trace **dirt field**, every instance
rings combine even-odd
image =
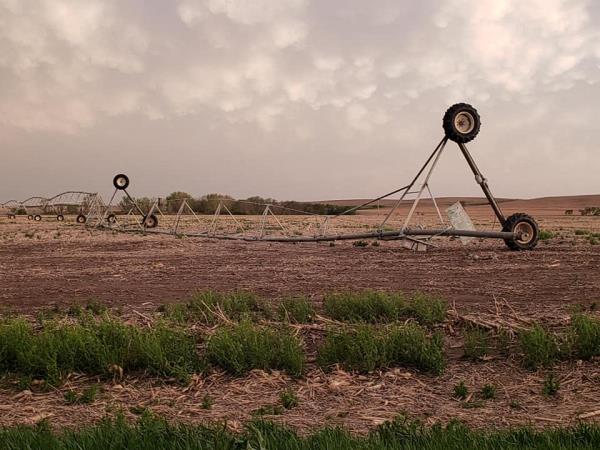
[[[439,239],[435,241],[438,247],[423,253],[406,250],[398,242],[386,241],[375,247],[355,248],[351,242],[338,242],[333,248],[327,243],[281,244],[216,241],[201,239],[177,239],[166,236],[143,236],[88,230],[69,222],[61,224],[50,220],[39,223],[28,222],[23,218],[11,221],[0,219],[0,302],[5,307],[23,312],[95,298],[112,305],[151,309],[164,302],[180,300],[196,290],[209,288],[225,291],[245,289],[273,298],[295,293],[309,294],[317,299],[325,292],[352,289],[419,290],[439,293],[460,308],[471,309],[488,305],[496,299],[504,299],[525,311],[563,308],[572,303],[587,303],[600,300],[600,245],[591,245],[585,236],[576,236],[575,229],[600,233],[600,217],[588,217],[548,214],[539,206],[527,209],[537,219],[542,229],[558,233],[557,237],[540,243],[534,252],[513,252],[506,250],[502,241],[488,240],[462,246],[458,240]],[[365,224],[379,223],[385,210],[376,215],[371,212],[345,219],[346,230],[355,232]],[[473,207],[468,210],[481,229],[497,229],[487,208]],[[424,208],[424,214],[416,219],[431,224],[436,217],[430,208]]]
[[[319,304],[324,293],[340,290],[374,289],[434,292],[449,300],[457,317],[501,317],[507,320],[542,320],[551,324],[565,321],[573,304],[592,309],[600,300],[600,247],[574,230],[600,232],[600,217],[566,216],[558,212],[565,205],[524,204],[503,204],[507,214],[517,207],[534,215],[543,229],[556,232],[555,238],[541,242],[534,252],[509,252],[501,241],[482,241],[463,247],[458,240],[440,239],[437,248],[421,253],[409,251],[396,242],[381,242],[380,246],[354,247],[351,242],[328,244],[281,244],[228,242],[161,236],[145,236],[87,230],[68,222],[12,220],[0,219],[0,304],[5,311],[33,314],[40,309],[66,306],[95,299],[120,309],[125,317],[139,318],[154,312],[161,303],[185,300],[194,291],[211,288],[221,291],[251,290],[277,302],[284,294],[308,294]],[[12,388],[0,388],[0,425],[31,423],[48,416],[57,424],[91,423],[115,408],[147,407],[158,413],[188,421],[208,419],[228,419],[233,429],[249,418],[250,409],[275,400],[282,387],[293,386],[299,394],[301,406],[275,418],[302,429],[339,423],[361,432],[404,411],[429,423],[457,418],[475,426],[530,424],[542,426],[572,423],[582,415],[598,408],[600,373],[597,362],[562,365],[556,368],[563,386],[559,399],[544,399],[538,391],[543,374],[527,371],[511,360],[492,360],[482,365],[467,362],[452,354],[445,374],[438,378],[400,369],[356,377],[343,372],[326,374],[312,367],[305,378],[297,381],[280,374],[254,373],[240,380],[216,374],[186,387],[130,378],[121,383],[103,383],[103,395],[92,405],[65,406],[61,391],[41,393],[17,392]],[[499,401],[469,410],[450,395],[458,380],[465,380],[474,387],[491,381],[502,387]],[[491,230],[494,220],[484,207],[473,207],[469,211],[478,225]],[[358,228],[381,219],[382,210],[350,218]],[[215,407],[208,412],[198,405],[207,393],[215,398]],[[89,384],[92,379],[81,377],[69,381],[68,388]],[[420,219],[427,222],[436,217],[427,207]]]

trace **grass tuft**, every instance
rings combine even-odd
[[[408,298],[401,293],[391,293],[370,291],[362,292],[347,292],[327,295],[324,300],[325,313],[331,318],[339,321],[373,323],[388,323],[408,318],[414,318],[422,324],[429,325],[442,322],[446,316],[447,306],[445,301],[436,297],[421,293],[417,293]]]
[[[320,366],[325,369],[329,368],[336,364],[341,364],[345,369],[361,372],[370,372],[374,370],[397,366],[408,365],[427,372],[438,374],[443,371],[444,363],[444,357],[442,337],[436,333],[430,338],[423,328],[415,324],[411,324],[404,326],[394,326],[384,329],[378,329],[373,326],[365,325],[359,327],[355,330],[335,330],[328,333],[324,342],[318,350],[317,361]]]
[[[470,359],[477,360],[489,354],[489,337],[488,332],[480,327],[467,327],[464,332],[464,356]]]
[[[301,376],[304,366],[304,355],[300,341],[287,330],[282,328],[270,328],[257,326],[248,321],[243,321],[238,324],[220,329],[208,340],[206,350],[207,361],[211,364],[235,375],[244,375],[254,369],[270,370],[274,369],[283,370],[294,376]]]
[[[568,340],[571,354],[576,357],[587,360],[600,355],[600,321],[587,315],[581,314],[574,314],[571,319],[571,325],[568,332]]]
[[[151,374],[161,376],[172,376],[182,380],[201,366],[196,353],[196,339],[186,332],[160,325],[150,329],[143,329],[111,319],[91,320],[76,324],[64,324],[53,321],[44,322],[43,327],[39,332],[34,332],[32,326],[23,319],[10,319],[0,323],[0,371],[44,379],[53,384],[58,382],[69,373],[78,372],[94,375],[109,375],[111,367],[117,366],[124,371],[145,371]]]
[[[556,396],[560,388],[560,383],[558,378],[552,373],[548,373],[545,377],[542,390],[543,395],[547,397],[551,397]]]
[[[468,389],[463,380],[461,382],[454,386],[453,391],[454,397],[461,400],[465,400],[467,398],[468,394]]]
[[[166,318],[182,323],[189,321],[199,322],[211,325],[217,324],[224,319],[233,321],[250,320],[256,320],[264,318],[271,318],[272,313],[269,307],[263,299],[252,293],[242,291],[230,294],[220,294],[213,291],[203,291],[195,294],[187,303],[181,304],[165,304],[160,308]]]
[[[535,370],[540,367],[549,367],[559,358],[559,350],[556,338],[542,327],[536,324],[532,329],[524,331],[520,336],[520,341],[521,349],[524,355],[523,363],[525,367]]]
[[[283,299],[278,309],[278,316],[280,320],[298,324],[309,323],[313,321],[315,314],[314,308],[310,300],[305,297],[288,297]]]

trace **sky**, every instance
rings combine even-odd
[[[123,172],[131,177],[131,195],[162,196],[177,189],[198,195],[217,191],[241,198],[256,195],[281,199],[310,200],[346,198],[371,198],[406,184],[443,136],[441,122],[444,111],[453,103],[468,102],[477,108],[483,120],[480,135],[468,145],[496,196],[517,198],[600,193],[600,1],[591,0],[297,0],[0,0],[0,201],[77,190],[111,194],[113,175]],[[481,195],[456,145],[448,145],[430,184],[435,195]]]

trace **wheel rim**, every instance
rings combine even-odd
[[[118,187],[122,188],[126,187],[127,183],[127,179],[124,177],[117,177],[115,181],[115,183]]]
[[[147,228],[153,228],[156,226],[156,222],[154,218],[150,217],[148,218],[147,218],[145,223]]]
[[[475,127],[475,120],[474,116],[470,113],[465,111],[462,111],[455,116],[454,120],[454,124],[455,128],[459,133],[463,134],[467,134],[471,132]]]
[[[515,226],[514,231],[517,236],[516,241],[520,244],[529,244],[534,238],[535,233],[534,228],[530,223],[526,222],[520,222]]]

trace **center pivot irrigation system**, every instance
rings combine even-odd
[[[48,198],[36,196],[21,201],[13,200],[0,204],[0,208],[9,210],[7,217],[10,219],[16,219],[17,215],[26,215],[28,219],[38,222],[42,220],[43,216],[54,216],[58,222],[64,221],[67,214],[75,214],[77,222],[83,224],[90,218],[96,217],[99,214],[104,213],[105,206],[100,195],[96,193],[77,191],[67,191]]]
[[[532,250],[538,242],[539,229],[535,220],[527,214],[519,213],[505,217],[486,180],[480,171],[465,144],[473,140],[479,132],[481,123],[479,114],[471,105],[461,103],[450,106],[443,118],[444,136],[409,184],[369,201],[334,215],[320,215],[292,209],[276,204],[260,204],[264,211],[258,221],[233,215],[226,199],[221,199],[216,206],[214,216],[197,216],[187,199],[178,200],[178,205],[166,205],[165,201],[156,200],[145,212],[128,192],[130,181],[126,175],[120,174],[112,179],[115,190],[109,202],[95,221],[88,221],[87,226],[129,232],[153,233],[227,240],[280,242],[315,242],[370,239],[403,240],[407,247],[420,250],[432,245],[432,237],[487,238],[502,239],[510,250]],[[451,224],[446,224],[430,187],[430,179],[449,141],[456,143],[467,162],[501,226],[499,231],[477,231],[459,203],[448,209]],[[336,232],[336,228],[343,225],[348,215],[396,194],[401,195],[382,221],[371,230],[359,232]],[[428,193],[441,224],[438,228],[428,228],[410,224],[420,201]],[[122,193],[130,207],[126,214],[116,215],[110,211],[118,193]],[[403,203],[412,200],[400,227],[391,226],[394,214]],[[178,211],[174,214],[168,214],[164,211]],[[356,222],[348,228],[356,228]]]

